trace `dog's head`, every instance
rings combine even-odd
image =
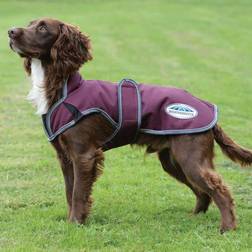
[[[68,74],[78,70],[82,64],[92,59],[90,41],[88,37],[85,34],[81,33],[77,27],[73,26],[57,20],[48,18],[31,21],[28,26],[24,28],[13,28],[8,31],[8,33],[10,40],[10,48],[21,56],[25,58],[25,67],[28,73],[30,73],[30,60],[33,58],[37,58],[46,63],[51,65]]]

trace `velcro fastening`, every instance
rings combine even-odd
[[[141,124],[141,100],[139,91],[138,86],[133,80],[127,79],[123,79],[120,83],[118,87],[118,126],[113,134],[104,145],[104,150],[109,149],[128,144],[134,142]]]

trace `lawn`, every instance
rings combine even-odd
[[[8,48],[7,30],[14,26],[23,26],[33,19],[45,16],[54,17],[77,25],[92,38],[94,60],[81,69],[82,75],[88,79],[101,79],[115,81],[128,77],[140,82],[172,85],[185,88],[194,94],[218,105],[220,113],[219,121],[227,133],[239,143],[252,149],[252,2],[248,0],[170,0],[154,0],[138,1],[134,0],[52,1],[1,1],[0,3],[0,179],[0,250],[5,251],[252,251],[252,168],[241,169],[223,156],[217,146],[216,151],[216,167],[232,190],[235,199],[239,226],[236,231],[221,235],[218,230],[220,217],[218,210],[213,204],[205,215],[193,216],[191,212],[195,202],[194,196],[187,188],[166,175],[162,170],[155,155],[145,156],[142,149],[124,147],[107,152],[104,172],[96,184],[93,195],[95,200],[92,212],[84,226],[69,224],[66,220],[66,207],[63,178],[53,151],[44,134],[40,118],[34,114],[34,108],[25,100],[30,84],[22,69],[22,60]]]

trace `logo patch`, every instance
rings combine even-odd
[[[169,105],[165,108],[166,113],[175,118],[182,119],[191,119],[197,116],[198,115],[198,111],[192,107],[188,105],[180,103],[177,103]]]

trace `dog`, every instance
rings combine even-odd
[[[155,135],[139,130],[133,126],[132,132],[136,133],[129,143],[141,146],[145,146],[147,153],[157,153],[158,157],[165,172],[190,188],[196,197],[196,205],[194,209],[195,214],[207,212],[209,205],[213,200],[221,212],[220,233],[237,228],[233,199],[228,188],[214,169],[213,159],[214,155],[214,141],[216,141],[226,156],[243,166],[252,165],[252,152],[236,144],[223,130],[217,123],[201,132],[160,135]],[[13,28],[8,31],[11,49],[24,58],[24,67],[29,76],[31,76],[32,88],[27,97],[37,108],[37,113],[43,117],[61,99],[65,83],[71,76],[76,75],[81,66],[92,59],[90,38],[74,26],[51,18],[45,18],[31,21],[26,28]],[[62,170],[65,182],[66,196],[68,207],[68,218],[70,222],[83,223],[89,214],[92,203],[91,194],[93,184],[101,173],[104,159],[104,144],[112,134],[116,137],[115,129],[110,121],[101,113],[91,113],[82,120],[75,120],[76,124],[72,125],[57,135],[52,135],[51,142],[56,151]],[[122,85],[131,86],[129,97],[133,97],[137,101],[139,93],[132,80],[124,80]],[[78,119],[82,118],[74,106],[67,106],[66,110]],[[124,137],[117,133],[117,141]]]

